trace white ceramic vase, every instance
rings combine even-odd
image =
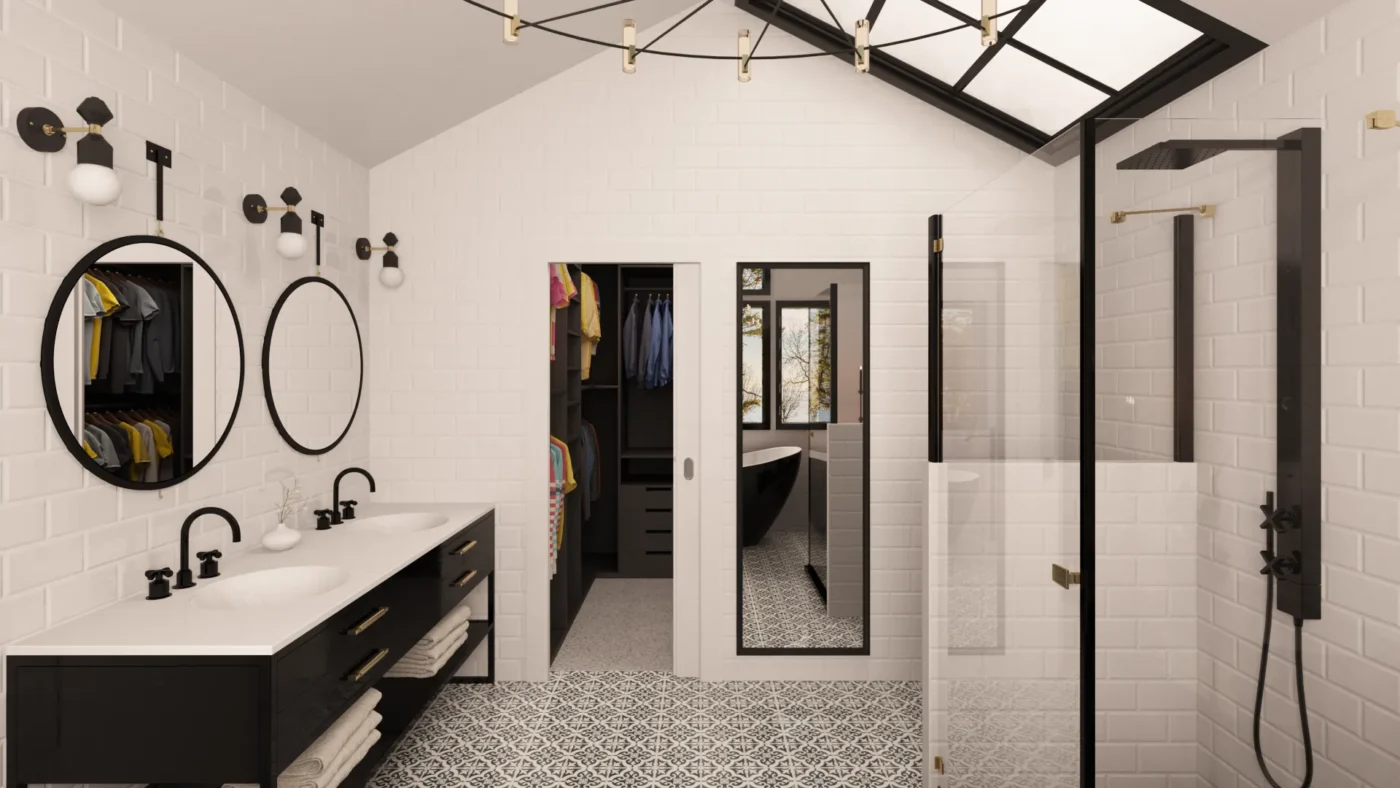
[[[296,545],[301,539],[301,533],[297,530],[290,528],[284,523],[279,523],[277,527],[263,536],[261,543],[264,548],[273,551],[285,551]]]

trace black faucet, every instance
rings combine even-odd
[[[196,585],[189,564],[189,538],[191,527],[196,520],[205,515],[216,515],[221,517],[228,523],[233,535],[232,541],[236,543],[241,541],[241,530],[235,517],[227,510],[217,507],[206,507],[197,510],[190,514],[182,525],[180,535],[180,568],[176,575],[175,589],[187,589]]]
[[[353,506],[346,506],[344,517],[340,511],[342,503],[340,498],[339,487],[342,479],[347,475],[353,473],[358,473],[364,476],[369,482],[369,489],[371,493],[376,492],[376,483],[373,477],[367,470],[357,467],[351,467],[340,472],[335,479],[333,487],[333,501],[330,513],[330,525],[341,525],[344,519],[354,519]],[[353,504],[358,502],[349,502]]]

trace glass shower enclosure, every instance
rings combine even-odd
[[[1276,608],[1280,628],[1320,616],[1321,132],[1308,120],[1154,118],[1087,121],[1035,154],[1008,153],[999,175],[930,223],[930,370],[927,718],[929,785],[943,787],[1087,786],[1113,778],[1165,785],[1196,775],[1211,784],[1219,767],[1198,738],[1209,735],[1247,753],[1249,732],[1200,730],[1197,716],[1235,707],[1241,682],[1255,689],[1266,610]],[[1290,737],[1298,738],[1297,710],[1275,700],[1261,749],[1274,776],[1301,779]],[[1277,663],[1268,681],[1289,699],[1293,665]],[[1216,650],[1229,641],[1228,667]]]

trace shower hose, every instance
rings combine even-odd
[[[1267,574],[1267,597],[1261,658],[1253,720],[1253,733],[1254,747],[1259,766],[1266,780],[1272,788],[1283,788],[1270,773],[1263,754],[1260,735],[1261,717],[1272,632],[1275,589],[1275,576],[1270,570]],[[1294,616],[1294,657],[1298,702],[1305,756],[1305,775],[1300,788],[1307,788],[1311,786],[1314,773],[1314,758],[1305,695],[1302,644],[1303,618]],[[1274,533],[1272,528],[1266,528],[1269,554],[1274,552]]]

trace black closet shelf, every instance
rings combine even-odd
[[[583,391],[594,390],[618,390],[620,386],[613,384],[602,384],[590,385],[586,384],[582,386]]]

